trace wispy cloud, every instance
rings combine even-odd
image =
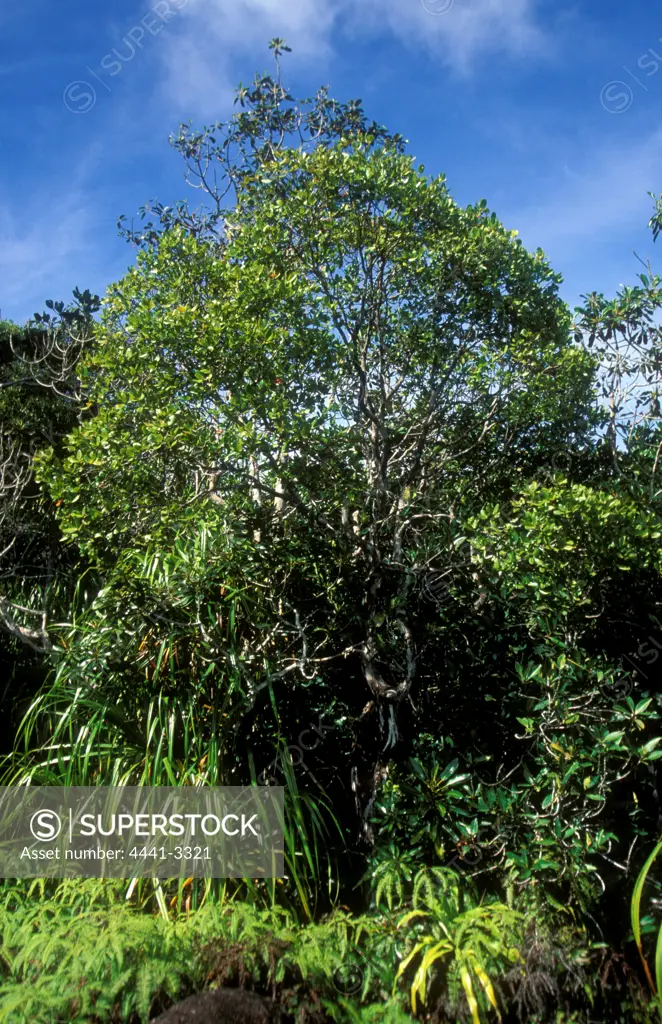
[[[70,296],[78,269],[81,288],[87,286],[90,261],[94,254],[94,214],[84,193],[75,189],[54,204],[36,203],[16,214],[7,205],[0,206],[0,235],[2,239],[0,250],[0,306],[4,316],[16,316],[16,309],[24,310],[24,319],[43,308],[45,299],[51,298],[67,300]]]
[[[533,58],[549,52],[550,42],[536,20],[537,0],[363,0],[362,4],[351,8],[350,26],[355,30],[374,33],[387,28],[394,36],[407,44],[424,48],[454,70],[465,76],[471,73],[479,59],[488,54],[502,53]]]
[[[581,295],[596,289],[612,295],[622,284],[635,284],[637,275],[645,269],[635,257],[659,267],[659,256],[647,226],[654,207],[647,193],[661,190],[659,167],[662,163],[662,130],[656,130],[640,141],[621,139],[619,144],[586,144],[582,155],[571,157],[543,180],[531,179],[527,186],[527,198],[520,206],[513,201],[499,204],[498,215],[506,227],[517,229],[524,245],[531,251],[541,247],[555,271],[563,273],[561,293],[571,306],[577,305]]]
[[[305,62],[312,59],[325,65],[332,55],[330,34],[344,0],[331,0],[323,5],[311,0],[229,0],[190,0],[182,17],[182,27],[168,39],[162,53],[165,63],[165,89],[168,99],[175,102],[179,109],[193,110],[200,115],[217,117],[231,106],[236,84],[236,69],[245,56],[261,54],[263,67],[271,69],[271,62],[266,50],[266,42],[275,36],[283,37],[293,47],[295,60]]]
[[[177,32],[173,33],[162,50],[166,67],[166,91],[180,106],[204,114],[218,114],[219,108],[230,103],[235,83],[232,66],[245,55],[263,52],[266,41],[275,36],[283,37],[293,47],[295,61],[315,60],[322,69],[327,65],[342,34],[355,38],[391,35],[403,43],[432,53],[461,75],[468,75],[480,56],[497,52],[534,58],[550,53],[550,42],[536,21],[537,0],[363,0],[358,4],[345,0],[328,0],[323,4],[308,0],[189,0]]]
[[[619,144],[596,149],[588,146],[582,167],[566,165],[564,177],[558,179],[554,190],[540,196],[534,203],[520,210],[510,210],[506,217],[509,226],[518,228],[524,241],[532,247],[554,244],[555,248],[574,246],[578,240],[598,240],[618,228],[637,226],[648,221],[652,207],[646,192],[660,189],[660,166],[662,162],[662,129],[658,129],[638,143],[634,140],[627,145],[621,139]]]
[[[26,193],[19,180],[6,190],[0,205],[0,306],[3,316],[22,322],[44,307],[45,299],[69,301],[74,286],[103,291],[109,279],[122,273],[132,257],[111,233],[116,219],[115,211],[110,212],[105,193],[93,183],[105,156],[104,148],[93,143],[79,153],[75,172],[65,181],[53,178]]]

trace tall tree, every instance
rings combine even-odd
[[[57,501],[62,531],[127,585],[137,553],[154,554],[192,543],[202,530],[221,541],[224,586],[249,593],[261,610],[241,622],[245,692],[262,679],[325,683],[337,663],[347,677],[338,695],[355,719],[352,784],[366,837],[375,787],[398,740],[402,706],[415,700],[425,639],[418,621],[429,574],[455,567],[482,598],[470,557],[457,555],[463,520],[492,497],[508,495],[503,483],[513,459],[531,466],[570,434],[588,430],[593,361],[570,340],[568,311],[557,295],[557,279],[540,251],[531,255],[482,203],[463,210],[453,202],[441,177],[429,181],[392,140],[358,129],[324,147],[275,150],[241,184],[222,250],[177,223],[138,255],[137,266],[107,295],[97,347],[80,371],[99,414],[74,433],[66,456],[40,459],[40,477]]]

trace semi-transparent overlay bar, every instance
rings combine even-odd
[[[66,877],[163,878],[276,878],[284,875],[284,787],[73,787],[19,786],[0,788],[0,878]]]

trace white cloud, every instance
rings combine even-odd
[[[351,26],[362,32],[383,30],[386,26],[396,38],[411,45],[424,47],[457,72],[467,76],[479,59],[485,54],[501,52],[529,57],[539,57],[549,52],[550,44],[535,20],[536,0],[363,0],[362,4],[352,9]]]
[[[218,117],[221,111],[229,112],[237,83],[235,70],[246,55],[261,57],[261,68],[273,71],[273,59],[266,49],[270,38],[281,37],[293,48],[295,61],[313,60],[325,66],[332,54],[330,39],[331,30],[343,0],[334,0],[321,4],[311,0],[189,0],[187,7],[171,22],[172,30],[164,41],[162,52],[166,68],[165,88],[169,99],[176,102],[179,108],[190,110],[201,116]]]
[[[361,0],[353,3],[348,0],[206,0],[190,0],[173,21],[162,50],[166,66],[166,90],[171,101],[199,115],[218,115],[219,109],[230,105],[235,84],[233,68],[246,55],[264,55],[263,67],[272,69],[265,43],[277,35],[294,48],[293,59],[305,63],[314,61],[324,76],[339,35],[368,37],[390,34],[408,46],[426,49],[460,74],[467,75],[480,56],[499,51],[538,59],[550,53],[550,44],[534,19],[538,0]]]

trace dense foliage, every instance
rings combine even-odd
[[[66,307],[61,303],[46,303],[53,312],[36,315],[35,322],[24,327],[0,320],[0,496],[0,658],[3,680],[0,709],[4,727],[2,753],[11,751],[15,720],[10,713],[18,690],[24,702],[44,683],[48,669],[40,655],[52,645],[46,627],[50,610],[58,605],[72,579],[71,571],[78,560],[73,550],[64,548],[52,501],[35,480],[33,457],[44,448],[63,453],[63,440],[79,422],[76,367],[82,352],[91,339],[92,316],[99,308],[98,297],[75,290],[75,302]]]
[[[637,896],[645,918],[630,931],[630,895],[662,827],[660,690],[655,666],[662,643],[662,510],[659,486],[662,281],[650,272],[611,301],[591,292],[573,319],[543,252],[530,253],[481,201],[464,209],[407,155],[404,139],[365,119],[359,103],[337,104],[323,92],[297,104],[281,83],[276,39],[277,73],[237,92],[241,110],[227,123],[196,132],[184,125],[174,140],[210,200],[203,212],[155,204],[159,222],[125,234],[138,248],[135,265],[104,296],[98,321],[94,297],[76,292],[77,305],[25,329],[0,324],[2,429],[17,455],[1,485],[7,512],[0,525],[12,578],[0,600],[7,652],[27,647],[43,683],[22,720],[4,770],[4,784],[286,785],[286,877],[271,882],[143,883],[127,895],[118,884],[4,884],[0,1021],[135,1022],[210,982],[250,983],[308,1021],[653,1021],[656,1011],[638,949],[648,956],[656,921],[654,861]],[[22,568],[31,551],[39,551],[41,571],[31,584]],[[9,336],[30,347],[23,379]],[[16,671],[12,697],[26,702]]]

